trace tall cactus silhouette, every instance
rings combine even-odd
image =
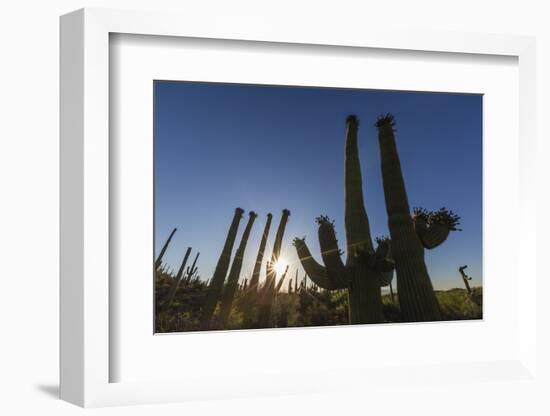
[[[259,281],[265,251],[272,221],[272,214],[268,212],[266,223],[263,232],[256,258],[251,278],[242,303],[243,315],[243,324],[245,328],[251,328],[257,323],[256,310],[256,305]]]
[[[317,217],[318,235],[324,267],[314,260],[304,239],[296,238],[294,244],[303,267],[310,279],[321,288],[328,290],[348,289],[349,302],[349,320],[351,324],[384,322],[380,286],[381,274],[393,270],[393,263],[387,256],[389,248],[385,242],[381,242],[375,251],[371,238],[369,220],[364,205],[361,171],[359,158],[357,133],[359,124],[356,116],[350,115],[346,121],[345,160],[345,227],[347,243],[347,262],[343,264],[334,228],[334,223],[326,216]]]
[[[273,247],[271,258],[267,265],[266,276],[266,280],[264,285],[258,298],[258,324],[259,328],[272,327],[272,315],[273,303],[275,295],[275,287],[276,271],[275,266],[279,260],[283,237],[290,213],[289,209],[283,209],[281,218],[276,235]]]
[[[155,270],[159,269],[162,263],[162,259],[174,235],[178,228],[174,228],[171,232],[168,238],[163,246],[159,255],[155,261]]]
[[[457,229],[459,217],[444,208],[435,212],[430,212],[419,208],[415,209],[414,219],[411,215],[394,134],[395,121],[391,113],[378,118],[376,123],[380,148],[383,185],[391,242],[392,256],[395,262],[399,303],[403,321],[427,321],[440,320],[441,316],[439,307],[425,262],[424,255],[424,248],[432,249],[445,241],[450,232]]]
[[[266,246],[272,220],[272,213],[267,213],[267,219],[260,244],[255,263],[251,279],[250,280],[249,288],[251,293],[255,293],[258,287],[260,274],[264,256]]]
[[[210,329],[211,320],[222,291],[224,282],[229,266],[231,258],[231,255],[239,226],[244,210],[241,208],[236,208],[226,239],[224,246],[213,275],[210,281],[202,311],[201,322],[201,329]]]
[[[252,227],[257,216],[255,212],[251,211],[249,214],[249,219],[242,236],[241,241],[236,251],[228,277],[227,283],[223,292],[220,313],[220,317],[219,321],[222,328],[226,327],[233,301],[237,288],[242,266],[245,251]]]

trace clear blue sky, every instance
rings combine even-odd
[[[344,216],[344,138],[346,117],[353,113],[359,117],[359,145],[365,201],[373,236],[388,235],[375,122],[378,115],[391,111],[396,120],[396,139],[411,207],[420,206],[433,210],[445,206],[460,215],[462,232],[453,232],[445,243],[436,249],[426,251],[427,264],[435,288],[463,287],[457,268],[466,263],[475,285],[481,284],[482,262],[482,96],[478,95],[223,84],[156,81],[155,85],[155,241],[157,254],[172,228],[179,228],[164,259],[176,270],[188,245],[201,252],[198,271],[204,280],[210,278],[221,251],[234,210],[237,206],[259,214],[250,237],[241,274],[242,279],[251,275],[267,212],[274,213],[270,243],[273,239],[282,209],[289,208],[291,213],[283,244],[282,257],[291,265],[290,274],[293,278],[296,267],[304,276],[291,242],[295,236],[305,236],[313,255],[321,262],[315,219],[320,213],[334,218],[341,247],[345,251]],[[245,214],[240,227],[236,247],[247,220]]]

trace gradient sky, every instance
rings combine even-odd
[[[419,205],[432,211],[444,206],[460,215],[462,232],[453,232],[444,244],[432,250],[426,250],[426,261],[435,289],[464,287],[457,268],[466,263],[474,285],[481,285],[482,269],[482,95],[367,90],[156,81],[155,86],[155,239],[157,255],[172,228],[179,228],[163,260],[177,270],[188,245],[200,252],[199,273],[204,280],[211,277],[226,237],[235,207],[259,213],[248,243],[241,278],[250,277],[267,213],[274,214],[266,258],[283,208],[289,208],[291,212],[283,243],[282,258],[290,264],[290,276],[294,277],[297,267],[301,278],[304,274],[292,245],[292,238],[305,236],[314,257],[321,263],[315,219],[321,213],[334,219],[341,250],[345,251],[344,214],[344,141],[346,116],[353,113],[359,117],[359,145],[365,201],[373,238],[388,233],[380,167],[380,159],[375,120],[380,114],[391,112],[396,118],[396,139],[411,208]],[[249,217],[244,214],[235,247]],[[261,279],[266,275],[263,267]]]

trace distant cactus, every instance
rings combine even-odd
[[[395,120],[390,113],[379,118],[376,123],[380,148],[383,184],[389,229],[391,238],[392,256],[395,262],[400,309],[403,321],[432,321],[441,319],[440,309],[433,288],[424,259],[424,248],[432,249],[442,243],[448,236],[449,232],[457,229],[459,217],[444,208],[436,212],[431,212],[417,208],[414,213],[414,220],[411,215],[404,181],[394,135]]]
[[[198,268],[196,266],[197,261],[200,255],[200,251],[199,253],[198,251],[193,262],[192,266],[188,267],[187,268],[186,273],[186,277],[185,279],[186,283],[190,283],[193,279],[194,276],[196,276]]]
[[[162,259],[174,235],[178,228],[174,228],[163,246],[160,253],[155,262],[155,270],[159,269],[162,263]]]
[[[274,265],[276,265],[279,258],[286,225],[291,212],[287,209],[283,209],[281,218],[273,246],[273,249],[271,259],[268,263],[266,273],[266,280],[264,285],[258,298],[258,327],[262,328],[271,327],[273,324],[272,316],[273,302],[276,294],[275,289],[276,269],[275,271]]]
[[[257,216],[255,212],[251,211],[249,214],[249,219],[234,257],[222,297],[219,322],[222,328],[226,327],[229,316],[237,288],[245,252],[252,227]]]
[[[202,310],[201,323],[201,328],[205,330],[210,329],[211,322],[213,314],[221,294],[231,258],[232,251],[236,237],[240,221],[244,212],[243,208],[236,208],[231,225],[229,229],[223,249],[208,287],[204,305]]]
[[[470,288],[469,281],[471,281],[473,279],[467,275],[465,271],[465,269],[469,266],[465,265],[458,268],[460,273],[467,291],[468,295],[471,295],[472,291],[471,286]]]
[[[288,265],[287,265],[284,272],[280,278],[279,281],[276,286],[275,291],[276,295],[280,290],[288,272],[290,266]]]
[[[162,304],[162,308],[165,310],[169,308],[173,300],[178,288],[183,275],[183,271],[188,259],[191,252],[191,247],[188,247],[185,254],[182,262],[177,274],[173,280],[170,289],[166,298]]]

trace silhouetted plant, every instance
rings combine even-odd
[[[467,264],[463,266],[459,267],[459,271],[463,280],[463,282],[466,288],[467,293],[470,294],[472,293],[472,290],[469,284],[469,280],[470,281],[473,279],[467,275],[465,271],[466,267],[467,269]]]
[[[161,307],[165,309],[169,307],[172,302],[176,292],[182,279],[183,272],[191,251],[191,247],[188,247],[185,254],[180,267],[177,274],[174,278],[169,292]]]
[[[272,220],[272,214],[268,213],[259,248],[257,253],[252,276],[242,303],[244,325],[247,329],[253,327],[257,322],[257,308],[256,308],[259,279],[268,237]]]
[[[251,211],[249,214],[249,219],[242,236],[239,246],[236,251],[225,288],[223,292],[220,310],[220,316],[219,321],[222,328],[226,326],[233,302],[239,279],[243,260],[247,244],[252,227],[257,216],[255,212]]]
[[[283,209],[281,218],[273,246],[273,249],[271,259],[268,263],[266,273],[266,280],[264,285],[258,298],[258,327],[262,328],[271,327],[273,324],[272,316],[273,302],[276,294],[275,287],[276,271],[274,266],[276,265],[279,258],[286,225],[291,212],[287,209]]]
[[[174,228],[163,246],[160,253],[155,262],[155,270],[159,269],[160,265],[161,267],[163,257],[174,235],[178,228]]]
[[[361,171],[358,150],[357,136],[359,123],[355,115],[350,115],[346,121],[345,168],[345,225],[347,244],[347,262],[343,263],[337,241],[333,222],[326,216],[317,217],[318,235],[324,267],[314,260],[304,239],[296,238],[294,244],[303,267],[313,282],[322,288],[329,290],[347,289],[349,298],[349,321],[354,324],[384,322],[380,286],[381,274],[393,270],[393,262],[385,256],[387,247],[383,244],[374,249],[370,232],[369,220],[364,206]]]
[[[459,218],[453,213],[444,209],[434,212],[430,212],[424,209],[415,209],[414,220],[411,215],[394,134],[395,120],[391,114],[387,114],[378,118],[376,123],[380,148],[383,184],[388,222],[391,240],[392,256],[395,262],[400,309],[404,321],[431,321],[441,319],[440,309],[433,288],[424,259],[424,248],[432,249],[445,241],[450,231],[456,230]]]
[[[231,255],[241,218],[244,211],[242,208],[237,208],[235,211],[232,222],[229,229],[224,246],[213,275],[210,281],[205,301],[202,312],[201,321],[201,325],[202,329],[210,329],[211,322],[213,314],[219,301],[229,266]]]
[[[196,264],[200,255],[200,251],[199,253],[198,251],[191,266],[187,267],[185,280],[188,285],[193,279],[197,277],[198,266],[197,268]]]

